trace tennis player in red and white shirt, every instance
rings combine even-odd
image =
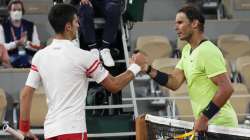
[[[38,88],[41,82],[44,87],[47,98],[48,110],[44,124],[44,136],[46,140],[87,140],[87,134],[85,114],[85,99],[87,94],[88,84],[88,78],[90,77],[102,85],[108,90],[114,93],[120,90],[130,82],[141,69],[141,67],[135,63],[130,65],[127,71],[115,77],[112,76],[102,65],[99,59],[92,55],[90,52],[82,50],[74,46],[73,40],[76,38],[76,33],[79,26],[76,14],[77,12],[75,8],[66,4],[58,4],[51,8],[49,15],[49,21],[56,33],[52,42],[50,45],[36,53],[32,61],[32,66],[26,82],[26,84],[21,93],[20,98],[20,116],[19,129],[24,135],[35,139],[38,138],[30,132],[30,125],[29,121],[32,96],[36,88]]]

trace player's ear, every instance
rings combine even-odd
[[[65,31],[71,31],[72,29],[72,25],[69,21],[68,23],[66,23],[65,27]]]
[[[199,21],[195,19],[195,20],[192,21],[192,27],[194,28],[198,28],[199,26]]]

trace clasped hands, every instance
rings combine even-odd
[[[149,64],[148,66],[147,55],[145,53],[137,51],[135,51],[135,52],[130,59],[130,64],[133,63],[134,63],[140,66],[141,68],[141,72],[145,73],[147,71]]]

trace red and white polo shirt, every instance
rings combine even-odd
[[[85,106],[85,99],[87,94],[88,84],[88,77],[90,77],[98,83],[104,80],[107,76],[108,72],[102,65],[99,60],[89,52],[82,50],[75,46],[71,41],[67,40],[62,40],[54,39],[50,45],[36,53],[34,57],[33,57],[31,69],[27,80],[25,85],[35,88],[37,88],[41,82],[45,89],[46,95],[47,96],[48,110],[44,125],[45,138],[48,138],[64,134],[79,133],[86,132],[85,112],[84,108]]]

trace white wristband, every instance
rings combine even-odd
[[[141,67],[138,65],[134,63],[132,64],[128,67],[128,70],[132,72],[134,75],[135,76],[141,71]]]

